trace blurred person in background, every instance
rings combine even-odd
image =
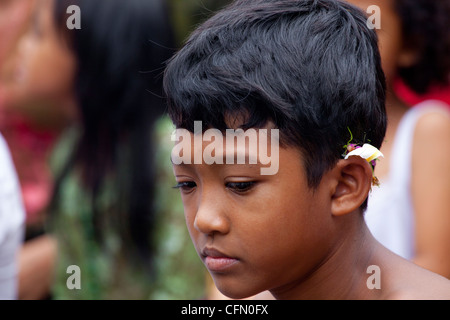
[[[34,4],[34,0],[1,0],[0,6],[0,130],[11,151],[13,164],[16,168],[21,190],[25,212],[25,243],[21,249],[19,266],[33,266],[33,269],[25,269],[20,272],[20,284],[27,283],[35,283],[27,292],[27,296],[23,296],[23,290],[19,290],[18,298],[37,297],[46,297],[41,292],[49,290],[41,288],[41,283],[47,283],[45,276],[49,267],[49,261],[47,257],[53,250],[47,250],[36,251],[35,248],[50,248],[49,244],[53,243],[48,237],[40,237],[44,232],[43,227],[46,207],[49,203],[52,183],[50,171],[47,162],[49,152],[61,129],[61,125],[55,122],[55,118],[44,116],[38,112],[27,112],[33,109],[23,110],[14,107],[14,97],[9,89],[12,78],[12,68],[14,68],[14,59],[17,41],[26,30],[31,16],[31,10]],[[37,260],[36,257],[45,257]],[[42,270],[42,273],[35,271]],[[33,263],[37,261],[41,264]]]
[[[450,119],[449,106],[441,100],[422,99],[418,105],[407,105],[401,96],[405,91],[399,90],[399,82],[410,91],[428,98],[448,95],[450,71],[450,1],[409,0],[347,0],[365,11],[372,5],[377,5],[380,9],[381,29],[377,30],[384,71],[387,79],[388,93],[386,106],[388,115],[388,127],[385,141],[381,149],[385,157],[377,166],[376,173],[381,183],[380,187],[373,188],[365,216],[369,228],[377,239],[391,250],[425,268],[450,278],[450,161]]]
[[[40,114],[45,119],[54,119],[64,134],[52,153],[52,169],[55,173],[54,192],[50,207],[49,234],[40,236],[43,241],[23,257],[21,274],[26,275],[21,284],[22,297],[37,299],[49,294],[56,299],[133,299],[148,298],[151,286],[154,246],[153,228],[155,217],[154,195],[156,191],[153,131],[155,123],[164,111],[161,84],[161,76],[165,61],[173,54],[172,32],[165,3],[161,0],[95,0],[36,0],[31,24],[19,43],[9,71],[10,81],[8,88],[13,107],[25,113]],[[79,265],[82,275],[82,290],[71,290],[66,286],[67,268],[71,265]],[[80,10],[81,29],[69,29],[67,7],[75,4]],[[47,267],[36,270],[41,263]]]
[[[0,133],[0,300],[10,299],[18,299],[18,273],[17,258],[23,241],[25,221],[25,214],[22,202],[19,183],[16,174],[15,169],[6,142]]]
[[[51,189],[51,176],[46,164],[48,153],[57,137],[58,129],[52,119],[47,118],[43,119],[39,113],[23,112],[12,107],[13,98],[7,88],[11,78],[11,69],[14,63],[12,59],[17,42],[21,34],[25,31],[30,18],[31,10],[34,0],[19,0],[15,1],[1,1],[0,14],[0,32],[2,36],[0,40],[0,131],[4,136],[10,148],[14,163],[17,168],[27,216],[27,239],[30,239],[41,232],[43,218],[42,213],[50,199]]]
[[[26,217],[22,199],[20,186],[15,169],[15,166],[10,154],[9,141],[5,141],[3,135],[9,133],[4,131],[4,124],[8,121],[7,116],[4,112],[4,99],[1,80],[0,83],[0,299],[18,299],[18,265],[17,260],[24,238]],[[32,0],[0,0],[0,71],[5,64],[9,55],[13,49],[17,40],[24,29],[29,16]]]

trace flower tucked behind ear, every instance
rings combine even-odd
[[[345,155],[345,159],[347,159],[351,156],[359,156],[366,160],[371,164],[373,169],[375,168],[377,158],[384,157],[384,156],[377,148],[369,144],[365,144],[361,147],[358,146],[353,144],[348,144],[347,149],[348,153]],[[377,177],[373,175],[372,180],[372,184],[378,186],[379,186],[379,181]]]
[[[379,158],[380,157],[384,157],[384,155],[375,147],[369,144],[365,144],[361,147],[357,146],[345,156],[345,159],[347,159],[351,156],[359,156],[365,159],[369,162],[371,162]],[[350,148],[353,145],[349,145]]]

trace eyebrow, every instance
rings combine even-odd
[[[260,164],[257,159],[257,156],[251,155],[247,152],[234,152],[233,154],[227,153],[229,154],[225,153],[222,155],[222,163],[217,163],[215,162],[210,165],[226,165],[245,164],[256,165]],[[179,166],[197,164],[195,161],[191,161],[188,163],[184,163],[183,161],[179,164],[174,163],[172,158],[172,154],[171,153],[169,157],[172,164],[172,165]],[[244,163],[237,163],[238,158],[239,159],[244,159]],[[226,162],[229,156],[230,160],[232,155],[232,162],[230,163]],[[202,153],[202,163],[200,164],[207,164],[205,163],[204,162],[204,156]],[[213,158],[217,158],[216,156]]]

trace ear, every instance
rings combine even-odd
[[[352,156],[345,160],[339,160],[336,166],[331,170],[334,177],[334,188],[331,201],[331,211],[334,216],[341,216],[352,212],[358,209],[366,199],[371,189],[373,171],[370,164],[364,159],[358,156]]]

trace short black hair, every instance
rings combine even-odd
[[[446,0],[433,1],[427,0],[394,0],[395,9],[401,21],[403,38],[406,48],[414,50],[418,56],[417,61],[410,66],[404,68],[400,68],[399,73],[401,77],[409,87],[418,93],[425,94],[431,85],[439,85],[444,86],[449,84],[450,78],[450,1]]]
[[[246,116],[242,129],[264,127],[270,120],[280,131],[281,145],[295,146],[302,150],[309,186],[313,188],[318,186],[324,173],[335,165],[341,157],[352,131],[355,143],[370,143],[379,149],[384,138],[386,127],[385,94],[386,88],[385,77],[382,69],[376,33],[367,27],[365,13],[350,4],[335,0],[268,0],[246,1],[242,0],[233,2],[201,25],[194,31],[181,50],[171,59],[165,72],[164,85],[168,100],[169,115],[176,126],[193,132],[194,120],[203,122],[203,128],[211,127],[226,130],[229,116]]]

